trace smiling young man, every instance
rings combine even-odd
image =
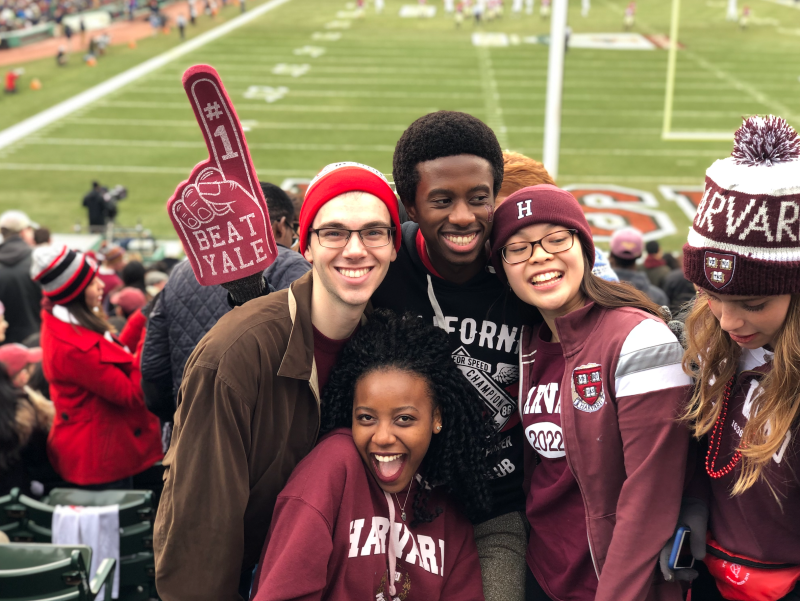
[[[297,463],[314,447],[320,426],[320,395],[339,352],[364,317],[366,305],[396,256],[398,242],[394,233],[399,224],[396,198],[383,176],[372,168],[355,163],[340,163],[327,166],[309,186],[300,217],[300,250],[314,267],[287,289],[251,301],[225,315],[201,341],[187,363],[179,395],[171,447],[165,459],[165,486],[155,526],[156,586],[162,600],[237,601],[248,594],[251,575],[269,527],[276,499]]]
[[[486,599],[512,601],[524,598],[526,534],[524,518],[523,473],[523,436],[517,408],[518,372],[518,340],[523,318],[519,300],[498,280],[488,262],[486,244],[492,229],[495,199],[503,181],[503,154],[493,131],[481,121],[465,113],[441,111],[419,118],[401,136],[394,153],[393,174],[399,196],[413,222],[404,223],[398,258],[372,299],[374,306],[401,312],[411,311],[448,332],[451,344],[451,357],[467,381],[479,392],[485,404],[475,409],[489,415],[500,436],[496,448],[491,452],[492,478],[490,484],[493,509],[474,521]],[[525,316],[526,324],[542,319],[534,310]]]

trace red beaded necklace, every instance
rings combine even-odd
[[[742,458],[741,451],[737,449],[728,464],[718,470],[716,468],[716,461],[720,450],[722,438],[722,432],[726,419],[731,391],[736,378],[735,374],[727,384],[724,391],[721,410],[715,423],[709,439],[708,449],[705,461],[706,471],[710,477],[717,479],[729,474],[735,467]]]

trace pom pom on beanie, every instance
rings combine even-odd
[[[399,251],[401,241],[399,211],[397,198],[383,175],[371,167],[353,162],[343,162],[328,165],[313,179],[306,192],[299,218],[299,250],[303,254],[308,246],[309,230],[319,209],[330,200],[346,192],[359,191],[374,195],[386,205],[393,225],[396,229],[394,237],[395,248]]]

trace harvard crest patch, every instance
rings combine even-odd
[[[572,392],[573,406],[578,410],[590,413],[598,411],[605,403],[605,398],[602,381],[601,368],[600,364],[588,364],[579,367],[573,370],[572,379]]]
[[[736,259],[736,255],[718,253],[710,251],[706,251],[704,255],[704,271],[706,278],[715,289],[722,289],[730,283],[734,274]]]

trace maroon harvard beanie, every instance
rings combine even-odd
[[[781,117],[749,117],[735,133],[734,148],[731,157],[716,161],[706,172],[705,189],[684,248],[684,271],[687,279],[710,291],[723,294],[769,296],[800,292],[800,137]]]
[[[497,275],[502,281],[506,281],[501,254],[502,247],[506,245],[507,240],[519,230],[532,225],[543,223],[562,225],[569,229],[577,229],[585,254],[593,266],[595,253],[591,230],[579,203],[571,193],[548,183],[524,188],[508,196],[494,213],[494,222],[491,238],[491,259]]]

